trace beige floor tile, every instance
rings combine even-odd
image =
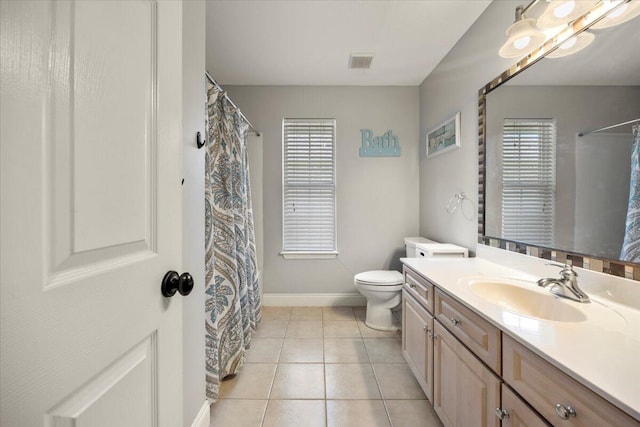
[[[286,333],[286,338],[322,338],[323,334],[322,329],[322,321],[295,321],[291,320],[293,321],[289,321],[288,327]]]
[[[360,338],[361,334],[356,321],[338,321],[332,320],[328,321],[323,321],[324,333],[324,338]]]
[[[363,339],[370,359],[372,363],[405,363],[402,353],[401,340],[399,339],[382,338],[378,339]]]
[[[366,307],[354,307],[354,313],[357,321],[364,321],[366,317]]]
[[[253,337],[251,341],[251,347],[246,354],[246,363],[276,363],[278,362],[283,342],[283,338],[261,338]]]
[[[394,332],[386,331],[382,331],[370,328],[362,321],[358,321],[358,326],[360,330],[361,334],[363,338],[401,338],[401,331],[399,330]],[[399,328],[401,328],[401,323],[396,325]]]
[[[323,320],[347,320],[354,321],[355,317],[353,307],[323,307]]]
[[[323,307],[293,307],[291,313],[290,320],[323,320]]]
[[[288,321],[284,320],[264,320],[259,323],[257,328],[253,336],[257,338],[284,338],[286,332]]]
[[[385,402],[393,427],[441,427],[442,424],[430,403],[426,400],[389,400]]]
[[[328,399],[381,399],[381,398],[371,365],[367,364],[325,364],[327,396]]]
[[[362,338],[340,338],[338,339],[324,339],[324,351],[325,363],[368,363],[369,359]]]
[[[326,427],[325,414],[325,400],[269,400],[264,420],[263,427]]]
[[[271,399],[325,399],[324,374],[324,364],[289,364],[279,363],[270,396]]]
[[[290,315],[291,311],[291,307],[263,306],[262,311],[262,320],[289,320]]]
[[[379,400],[327,400],[327,427],[352,427],[356,426],[367,427],[391,427],[384,407],[383,401]],[[420,422],[413,427],[422,426]]]
[[[323,346],[323,339],[313,339],[299,338],[297,339],[285,339],[280,357],[280,363],[324,363]]]
[[[267,399],[271,388],[276,370],[276,364],[247,363],[243,366],[240,371],[235,377],[222,381],[220,389],[220,397],[227,399]]]
[[[210,427],[261,427],[267,404],[267,400],[247,400],[225,399],[220,399],[211,406],[211,416]]]
[[[380,388],[383,399],[417,399],[424,400],[426,397],[421,388],[407,364],[392,363],[390,364],[374,364],[373,369]]]

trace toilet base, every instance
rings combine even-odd
[[[368,302],[367,307],[365,325],[375,330],[395,332],[401,329],[393,324],[394,317],[392,312],[392,308],[373,307]]]

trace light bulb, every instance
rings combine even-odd
[[[606,16],[609,18],[616,18],[624,14],[628,6],[628,3],[624,3],[626,4],[620,6],[608,15]]]
[[[530,36],[524,36],[514,41],[513,44],[516,49],[520,50],[524,48],[528,45],[529,45],[531,38]]]
[[[565,2],[556,8],[554,10],[554,15],[558,18],[563,18],[569,15],[575,8],[575,0],[570,0]]]
[[[571,48],[575,45],[577,41],[577,37],[572,37],[572,38],[566,41],[558,47],[561,49],[569,49]]]

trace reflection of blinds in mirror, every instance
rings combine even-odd
[[[555,119],[505,119],[503,125],[502,166],[502,235],[504,239],[520,241],[545,246],[554,246],[555,189],[556,127]]]

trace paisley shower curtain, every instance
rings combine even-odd
[[[633,126],[633,143],[631,165],[631,170],[630,191],[628,208],[626,220],[625,236],[620,258],[625,261],[636,262],[640,262],[640,125]]]
[[[205,156],[205,220],[206,316],[206,395],[212,402],[218,398],[220,382],[225,376],[236,373],[244,363],[246,349],[251,345],[251,335],[261,317],[261,305],[257,272],[257,263],[246,144],[247,123],[219,89],[207,82],[207,150]]]

